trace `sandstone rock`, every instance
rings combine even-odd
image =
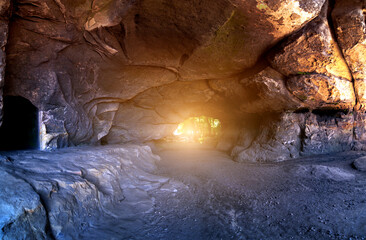
[[[301,149],[301,142],[300,138],[301,130],[300,125],[303,121],[303,116],[300,114],[286,114],[286,113],[274,118],[267,118],[260,124],[257,135],[250,145],[246,143],[244,148],[241,148],[240,145],[233,149],[232,155],[236,161],[243,162],[278,162],[298,157]]]
[[[365,143],[366,141],[366,114],[362,112],[354,112],[354,136],[355,140],[360,142],[361,143]]]
[[[47,218],[46,213],[39,196],[28,183],[5,172],[4,170],[0,170],[0,229],[1,227],[0,235],[0,239],[49,239],[46,230]],[[0,161],[5,161],[5,159],[1,159]]]
[[[172,133],[177,124],[189,117],[204,115],[218,118],[227,125],[235,125],[250,114],[277,113],[308,108],[312,109],[323,108],[350,109],[354,103],[353,89],[349,71],[333,38],[326,17],[327,7],[324,0],[298,1],[207,1],[167,1],[146,0],[138,2],[106,0],[73,2],[67,1],[33,0],[31,4],[21,0],[15,2],[15,14],[11,24],[11,34],[7,48],[7,82],[4,94],[22,96],[30,100],[40,111],[42,144],[43,149],[94,143],[117,143],[129,141],[147,141],[163,138]],[[262,58],[266,51],[285,37],[281,50],[276,52],[270,60],[272,69]],[[298,72],[314,72],[311,78]]]
[[[351,81],[352,77],[347,65],[338,46],[336,41],[333,37],[326,17],[327,9],[327,3],[323,9],[321,15],[314,20],[297,33],[291,36],[281,44],[279,49],[272,53],[269,58],[272,67],[287,76],[312,73],[324,74],[330,77],[335,77]]]
[[[292,95],[291,95],[285,85],[285,77],[270,67],[268,67],[251,77],[241,78],[217,79],[209,81],[210,87],[224,97],[226,101],[230,102],[235,106],[236,104],[240,111],[244,113],[264,113],[269,111],[278,112],[286,110],[293,110],[301,107],[302,106],[301,102]]]
[[[238,140],[237,144],[232,151],[232,155],[235,160],[242,162],[246,161],[253,162],[274,162],[287,160],[301,156],[307,156],[317,154],[321,154],[346,151],[351,150],[354,144],[353,134],[354,126],[354,115],[335,111],[331,112],[320,111],[313,113],[286,113],[282,114],[276,118],[263,117],[263,120],[257,120],[257,127],[254,126],[243,128]]]
[[[291,36],[280,45],[280,50],[275,50],[269,57],[272,67],[289,77],[287,84],[291,93],[292,93],[306,104],[310,108],[322,107],[346,109],[353,108],[355,102],[354,89],[351,81],[352,77],[347,64],[343,57],[335,39],[333,38],[331,30],[327,20],[327,6],[322,9],[322,14],[297,33]]]
[[[197,2],[193,0],[183,2],[176,0],[168,2],[152,0],[145,0],[138,4],[131,1],[99,1],[95,3],[85,25],[86,30],[92,31],[98,28],[116,26],[122,21],[125,33],[124,38],[125,52],[128,59],[137,64],[167,66],[178,68],[182,77],[187,80],[226,77],[250,67],[254,64],[265,50],[287,34],[297,30],[307,22],[317,16],[325,0],[299,1],[282,1],[267,4],[261,1],[251,2],[236,1],[232,2],[223,0],[213,2],[208,0]]]
[[[337,1],[332,12],[332,17],[338,42],[343,52],[343,54],[351,70],[354,79],[355,91],[358,102],[357,109],[365,110],[366,96],[366,85],[365,81],[366,77],[366,67],[365,63],[366,55],[366,29],[364,13],[364,7],[362,2],[357,0],[345,1]]]
[[[210,89],[205,81],[195,81],[193,82],[177,82],[164,86],[151,89],[135,97],[132,101],[120,104],[119,108],[116,113],[113,123],[109,132],[103,140],[109,143],[116,143],[132,141],[147,141],[161,139],[172,134],[179,123],[190,117],[203,115],[220,118],[226,115],[224,107],[220,107],[215,100],[215,93]]]
[[[254,113],[275,112],[280,112],[297,109],[303,107],[300,101],[292,96],[288,90],[285,84],[285,77],[273,69],[267,66],[267,68],[250,78],[240,80],[246,90],[247,88],[247,95],[252,95],[253,97],[248,101],[243,101],[240,107],[241,111]]]
[[[353,139],[353,128],[354,120],[353,115],[349,114],[347,115],[340,112],[332,114],[331,112],[325,112],[317,114],[307,114],[305,121],[303,136],[302,150],[302,154],[304,155],[321,154],[335,152],[339,152],[352,149]]]
[[[361,157],[357,159],[353,162],[353,165],[357,170],[362,171],[366,171],[366,157]]]
[[[272,46],[282,38],[288,34],[293,32],[318,15],[322,6],[325,1],[294,1],[288,1],[266,2],[258,0],[259,1],[235,1],[233,2],[238,8],[231,11],[230,15],[224,23],[212,35],[207,38],[208,40],[201,45],[197,47],[185,62],[181,68],[181,74],[183,78],[188,80],[196,78],[206,79],[209,78],[227,77],[233,74],[252,67],[267,48]]]
[[[287,81],[287,86],[290,92],[305,104],[303,106],[311,109],[318,108],[350,109],[352,109],[355,103],[355,97],[353,89],[353,85],[350,81],[333,77],[331,78],[323,75],[317,74],[308,74],[291,77]]]

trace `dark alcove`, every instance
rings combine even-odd
[[[39,139],[38,116],[38,109],[28,100],[22,97],[18,96],[4,96],[4,105],[3,109],[4,113],[2,126],[0,128],[0,150],[14,150],[39,149]]]

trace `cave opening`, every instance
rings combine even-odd
[[[38,117],[38,109],[28,100],[20,96],[5,96],[4,99],[3,115],[2,124],[0,128],[0,150],[3,151],[20,150],[39,149],[39,140]]]
[[[216,145],[221,134],[222,124],[219,119],[211,117],[203,116],[197,117],[191,117],[187,119],[180,123],[173,133],[173,142],[190,143],[198,143],[208,145]]]

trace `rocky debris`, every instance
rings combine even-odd
[[[357,159],[353,162],[353,165],[357,170],[362,171],[366,171],[366,157],[361,157]]]
[[[3,90],[5,74],[6,58],[5,47],[7,43],[8,37],[8,31],[9,19],[11,15],[11,1],[9,0],[5,0],[0,3],[0,127],[2,122],[3,94]]]
[[[42,204],[39,195],[35,193],[31,185],[19,177],[9,174],[1,169],[0,174],[0,238],[5,240],[16,239],[48,239],[47,226],[47,215],[43,205]],[[6,161],[6,157],[0,159],[2,165]]]
[[[5,217],[2,226],[12,225],[8,222],[17,220],[22,213],[26,219],[34,214],[41,215],[37,211],[43,213],[43,225],[40,232],[38,225],[42,219],[29,219],[36,229],[34,234],[42,234],[45,229],[45,212],[39,202],[39,195],[47,213],[50,229],[54,238],[59,239],[85,239],[106,237],[100,228],[107,227],[104,223],[112,221],[122,223],[133,232],[135,220],[153,210],[154,198],[150,196],[150,191],[158,191],[164,184],[164,189],[176,189],[178,185],[174,187],[169,182],[169,178],[153,175],[156,168],[155,164],[160,158],[152,153],[150,147],[141,145],[125,145],[121,146],[89,147],[71,148],[50,152],[16,152],[7,154],[13,161],[1,161],[0,167],[2,175],[4,170],[21,180],[15,180],[7,174],[3,181],[13,181],[19,188],[5,183],[1,185],[0,201],[4,201],[8,204],[1,204],[5,212],[8,205],[10,210],[1,217]],[[25,214],[23,210],[22,205],[10,207],[8,202],[24,204]],[[23,182],[29,183],[32,187]],[[37,240],[43,237],[36,237]],[[25,204],[33,204],[29,206]]]
[[[341,0],[336,2],[332,13],[332,17],[337,40],[350,69],[354,80],[354,85],[356,96],[358,101],[358,105],[356,109],[365,110],[366,94],[366,85],[365,81],[366,77],[366,66],[364,61],[366,54],[366,29],[364,11],[364,3],[361,1],[353,0],[349,1]]]

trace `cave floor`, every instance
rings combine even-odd
[[[174,197],[160,196],[157,200],[156,210],[157,216],[156,222],[159,227],[153,231],[152,236],[156,234],[159,238],[182,239],[366,239],[366,173],[358,171],[352,168],[352,161],[356,158],[366,154],[362,152],[350,152],[304,158],[281,163],[269,164],[249,164],[233,162],[227,155],[221,152],[206,149],[202,150],[198,149],[171,149],[159,151],[162,160],[158,164],[159,174],[183,182],[188,188],[178,191]]]
[[[36,151],[5,153],[0,165],[0,169],[32,185],[32,189],[39,194],[48,214],[49,228],[48,238],[67,239],[366,239],[366,173],[358,171],[352,167],[353,160],[361,156],[365,156],[366,152],[349,152],[301,158],[285,162],[268,164],[238,163],[231,160],[225,153],[210,149],[190,148],[155,148],[154,153],[160,156],[160,160],[145,163],[151,153],[147,147],[138,145],[125,147],[114,146],[91,148],[71,148],[48,153]],[[134,159],[141,159],[141,162],[134,163]]]

